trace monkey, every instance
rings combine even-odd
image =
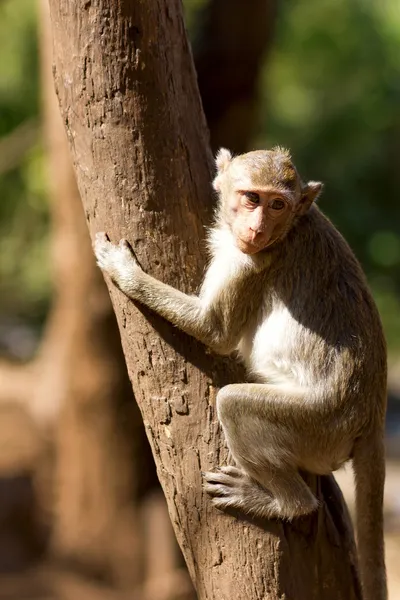
[[[291,520],[317,511],[319,502],[300,473],[328,475],[351,459],[355,475],[356,491],[356,519],[362,587],[365,600],[387,600],[383,531],[383,497],[385,473],[384,432],[387,369],[386,346],[379,315],[360,265],[345,240],[315,203],[322,190],[322,183],[314,181],[303,182],[287,149],[277,147],[270,150],[258,150],[235,156],[222,147],[216,157],[216,174],[213,184],[218,198],[215,219],[208,238],[210,261],[198,295],[187,295],[155,279],[141,269],[126,239],[115,246],[104,233],[97,234],[94,248],[99,266],[128,297],[148,307],[219,354],[228,355],[235,353],[247,368],[250,382],[226,385],[217,394],[217,415],[234,463],[204,474],[204,485],[215,506],[223,511],[232,507],[256,517]]]

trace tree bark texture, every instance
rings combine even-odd
[[[42,376],[37,378],[35,393],[37,413],[54,412],[55,472],[55,507],[53,524],[53,548],[56,554],[92,574],[117,584],[136,586],[143,583],[142,546],[143,542],[139,506],[144,481],[155,467],[150,455],[146,457],[144,448],[145,440],[140,415],[133,397],[122,352],[118,329],[106,286],[95,264],[64,128],[60,117],[51,69],[52,61],[52,45],[48,1],[40,0],[40,36],[45,139],[48,151],[52,225],[54,298],[52,311],[47,324],[38,360],[42,367]]]
[[[204,225],[209,223],[212,211],[210,158],[207,133],[179,0],[50,0],[54,37],[55,83],[73,156],[79,187],[91,233],[106,230],[112,240],[128,237],[144,270],[186,292],[195,292],[204,269]],[[360,598],[354,555],[354,544],[347,512],[332,477],[309,479],[322,503],[318,513],[290,524],[276,521],[258,522],[221,514],[213,507],[202,490],[201,471],[211,469],[226,459],[226,451],[214,407],[217,387],[244,378],[240,368],[230,361],[217,358],[163,320],[132,303],[108,282],[118,321],[129,374],[151,444],[173,524],[200,599],[237,600],[285,599],[308,600],[350,600]]]

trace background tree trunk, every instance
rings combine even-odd
[[[55,42],[55,76],[63,117],[73,154],[79,186],[91,232],[107,230],[113,240],[128,236],[145,270],[185,291],[195,291],[204,268],[203,227],[211,215],[210,183],[211,173],[206,129],[178,0],[114,1],[110,3],[95,1],[50,0]],[[309,479],[322,503],[319,513],[290,525],[279,522],[251,522],[219,514],[202,493],[200,472],[219,465],[226,455],[215,412],[215,390],[219,385],[244,377],[236,365],[210,356],[204,348],[154,315],[137,308],[110,285],[132,383],[144,420],[174,527],[200,598],[229,600],[294,598],[309,600],[349,600],[361,597],[354,565],[354,545],[346,511],[332,477]]]
[[[242,0],[230,0],[228,10],[226,0],[210,0],[197,18],[201,24],[195,37],[193,49],[199,87],[204,110],[210,130],[211,146],[214,152],[223,145],[237,154],[248,150],[257,120],[258,110],[258,86],[261,65],[272,44],[275,20],[277,11],[276,0],[252,0],[251,4]]]

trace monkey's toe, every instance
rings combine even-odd
[[[225,511],[231,509],[237,509],[244,513],[257,517],[274,518],[282,516],[279,505],[276,499],[271,496],[270,492],[262,487],[239,468],[232,466],[225,466],[219,468],[213,472],[204,473],[204,489],[212,498],[213,505],[220,510]]]
[[[205,492],[206,491],[210,496],[215,497],[223,497],[228,496],[231,494],[231,490],[227,485],[214,483],[212,484],[208,484],[208,483],[204,485]]]
[[[229,499],[240,497],[240,491],[246,476],[241,470],[236,467],[230,466],[224,466],[213,472],[204,473],[204,488],[208,494],[215,498],[224,498],[228,501]],[[232,506],[233,505],[230,500],[227,505]]]
[[[212,504],[217,508],[222,511],[232,508],[241,509],[242,507],[242,501],[240,497],[241,496],[233,495],[222,497],[212,497]]]
[[[243,477],[244,473],[236,467],[230,466],[226,466],[220,467],[216,470],[217,471],[204,473],[204,478],[206,482],[205,486],[208,492],[213,486],[221,484],[230,487],[237,485],[238,479]]]
[[[218,467],[217,472],[237,478],[246,476],[243,471],[239,468],[235,466],[231,465],[226,465],[228,466],[222,466]]]
[[[234,468],[236,472],[232,475],[221,472],[206,473],[204,477],[206,481],[204,488],[211,497],[212,504],[219,510],[224,511],[231,509],[243,509],[243,494],[242,487],[239,482],[243,474],[239,469]]]

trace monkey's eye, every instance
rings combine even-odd
[[[249,191],[245,191],[244,194],[245,197],[253,203],[258,204],[260,201],[260,197],[258,193]]]
[[[282,199],[276,198],[269,203],[269,208],[279,211],[283,209],[285,207],[285,203]]]

